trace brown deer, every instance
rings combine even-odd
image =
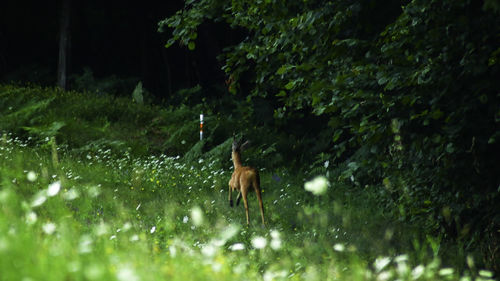
[[[234,190],[238,190],[236,205],[238,206],[242,196],[246,213],[247,225],[250,225],[249,216],[249,212],[247,196],[250,188],[254,189],[258,199],[263,225],[265,224],[263,203],[261,195],[260,184],[260,179],[258,170],[252,167],[242,165],[241,158],[241,151],[250,143],[247,141],[242,144],[233,137],[232,152],[232,159],[234,166],[234,171],[229,182],[229,202],[231,207],[233,207],[232,192]]]

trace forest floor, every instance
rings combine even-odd
[[[493,273],[476,267],[473,256],[463,253],[454,254],[453,249],[442,249],[439,239],[421,233],[417,227],[396,220],[382,212],[372,193],[357,191],[342,183],[331,180],[325,193],[316,195],[304,190],[304,184],[312,179],[283,167],[261,170],[266,226],[261,226],[257,201],[254,193],[249,196],[251,224],[247,226],[243,205],[230,208],[228,200],[228,182],[232,172],[230,159],[223,160],[221,165],[211,157],[201,157],[196,161],[188,161],[175,155],[118,153],[106,147],[76,153],[69,145],[58,145],[52,137],[38,142],[5,131],[0,142],[0,280],[280,280],[493,280]],[[456,255],[455,259],[443,258]]]

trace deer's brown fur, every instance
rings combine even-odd
[[[253,189],[257,196],[262,220],[262,224],[265,224],[264,215],[264,210],[260,187],[260,179],[258,170],[252,167],[242,165],[241,158],[241,150],[249,143],[247,142],[241,144],[237,141],[233,139],[232,152],[232,159],[234,167],[234,171],[229,182],[229,198],[230,206],[233,207],[232,192],[234,190],[238,190],[237,200],[236,205],[238,205],[242,196],[246,214],[247,224],[250,224],[248,203],[247,196],[249,191]]]

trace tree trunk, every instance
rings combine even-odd
[[[60,88],[65,90],[67,87],[67,77],[68,57],[68,53],[70,42],[69,38],[70,34],[69,30],[70,22],[71,4],[71,0],[62,0],[62,5],[60,23],[59,53],[58,63],[58,67],[57,82]]]

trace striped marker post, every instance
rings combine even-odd
[[[203,116],[204,118],[203,114],[200,114],[200,140],[204,139],[203,138],[203,125],[204,123]]]

